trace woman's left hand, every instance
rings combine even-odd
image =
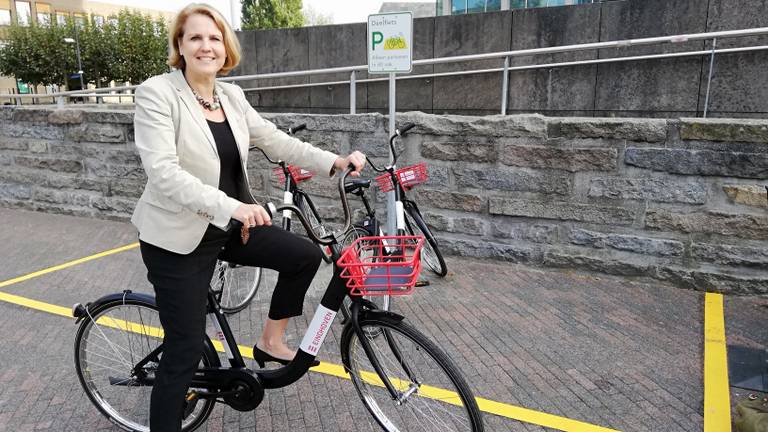
[[[363,168],[365,164],[366,160],[365,155],[359,151],[354,151],[349,155],[345,157],[338,157],[334,163],[334,170],[343,171],[350,165],[354,166],[355,170],[350,174],[356,177],[360,176],[360,172]]]

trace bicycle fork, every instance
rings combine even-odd
[[[397,344],[387,329],[382,329],[381,336],[385,338],[397,361],[412,383],[406,391],[402,392],[397,390],[381,364],[375,352],[372,348],[368,337],[361,327],[358,320],[360,312],[361,302],[370,303],[375,309],[375,305],[364,299],[352,303],[350,311],[351,319],[351,324],[360,341],[362,346],[376,373],[382,381],[392,399],[397,405],[401,405],[407,401],[411,395],[417,392],[421,384],[411,369],[405,361]]]

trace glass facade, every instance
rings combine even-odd
[[[501,0],[453,0],[451,3],[451,11],[452,15],[456,15],[469,13],[488,12],[501,10]],[[439,1],[438,3],[438,8],[441,6]]]
[[[458,15],[470,13],[478,13],[496,11],[502,10],[502,0],[449,0],[451,15]],[[509,0],[509,9],[515,9],[560,6],[595,3],[612,0]],[[438,15],[442,15],[445,2],[445,0],[436,0],[436,8]]]

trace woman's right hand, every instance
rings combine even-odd
[[[271,225],[271,219],[267,211],[262,206],[255,204],[248,204],[242,203],[235,211],[231,217],[241,222],[244,226],[249,227],[264,225]]]

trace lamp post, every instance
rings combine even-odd
[[[80,49],[79,47],[78,28],[77,24],[75,24],[75,39],[67,37],[62,40],[66,43],[75,43],[76,49],[76,53],[78,65],[78,72],[81,86],[81,90],[85,90],[81,60]]]

